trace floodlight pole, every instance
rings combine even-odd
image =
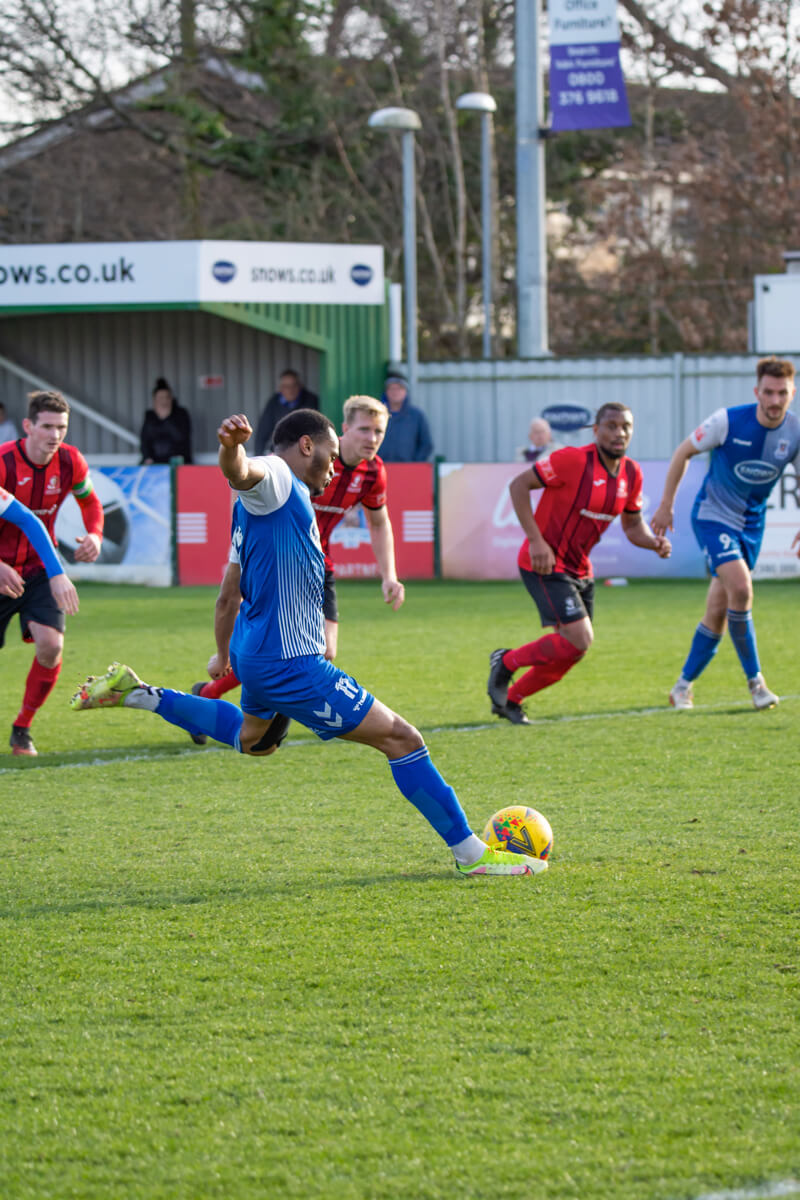
[[[417,113],[409,109],[392,107],[379,110],[371,115],[368,121],[369,127],[387,130],[396,130],[402,133],[402,189],[404,281],[406,323],[406,359],[410,394],[414,398],[417,390],[418,362],[417,272],[416,249],[416,194],[415,171],[415,131],[421,128],[421,122]]]
[[[541,0],[516,0],[515,27],[516,149],[517,289],[517,314],[518,354],[522,359],[548,354],[545,162],[543,133],[544,117],[544,101],[540,49],[540,28]]]
[[[484,319],[483,336],[483,356],[485,360],[492,357],[493,314],[492,257],[493,231],[491,157],[490,151],[491,133],[490,125],[492,114],[497,108],[493,98],[485,93],[467,93],[456,100],[457,109],[481,112],[481,201],[483,296]]]

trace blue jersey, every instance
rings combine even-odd
[[[775,484],[790,461],[800,473],[800,419],[792,412],[787,412],[780,426],[774,429],[765,428],[757,419],[757,403],[715,410],[690,437],[697,450],[711,450],[709,469],[695,500],[692,518],[724,525],[736,530],[760,534],[764,529],[767,500]]]
[[[266,475],[252,490],[239,492],[234,511],[232,543],[240,562],[242,600],[231,642],[231,654],[277,660],[324,654],[325,644],[323,611],[324,559],[316,518],[307,486],[298,479],[283,458],[272,455],[262,459]]]

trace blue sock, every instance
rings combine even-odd
[[[760,671],[760,667],[754,627],[751,610],[742,611],[729,609],[727,613],[729,632],[747,680],[754,678]]]
[[[454,790],[448,785],[432,762],[427,747],[423,746],[417,750],[399,759],[388,761],[395,783],[404,796],[415,806],[450,847],[470,836],[471,832],[467,819]]]
[[[683,678],[688,681],[696,679],[702,672],[716,653],[722,638],[714,634],[700,622],[698,625],[692,640],[690,651],[681,673]]]
[[[164,719],[191,734],[203,733],[240,751],[239,735],[244,715],[239,707],[226,701],[210,699],[165,688],[161,690],[161,697],[157,712]]]

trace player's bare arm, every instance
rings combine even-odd
[[[372,549],[381,577],[383,598],[395,611],[404,603],[405,593],[404,585],[397,579],[393,532],[386,508],[370,509],[364,506],[368,525]]]
[[[254,432],[248,418],[243,414],[234,414],[224,419],[217,431],[218,439],[220,443],[219,458],[219,466],[225,476],[236,491],[249,491],[264,477],[265,469],[261,460],[249,458],[243,447]]]
[[[654,551],[662,558],[668,558],[671,554],[671,544],[668,538],[662,534],[656,535],[644,520],[641,513],[630,513],[622,511],[621,522],[624,533],[630,542],[638,547]]]
[[[516,516],[529,542],[531,562],[533,571],[540,574],[548,574],[552,572],[556,560],[552,549],[544,539],[536,522],[530,501],[530,492],[539,489],[543,486],[536,472],[532,468],[528,468],[513,479],[509,485],[509,492]]]
[[[214,627],[216,650],[209,660],[208,671],[211,678],[217,679],[230,672],[229,648],[235,622],[241,602],[240,582],[241,570],[238,563],[229,562],[227,566],[215,605]]]
[[[652,529],[657,536],[664,535],[668,529],[674,529],[674,504],[679,486],[686,472],[690,459],[699,453],[689,436],[678,446],[673,455],[667,471],[661,501],[651,520]]]

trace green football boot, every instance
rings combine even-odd
[[[126,665],[115,662],[111,664],[105,674],[99,677],[89,676],[72,697],[70,707],[75,710],[112,707],[121,705],[126,695],[137,688],[147,687],[142,680]]]

